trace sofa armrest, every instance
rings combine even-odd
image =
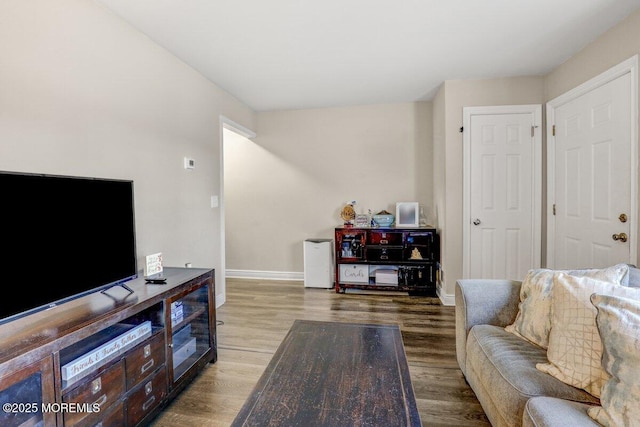
[[[484,279],[461,279],[456,282],[455,296],[456,346],[457,359],[461,370],[466,376],[466,347],[467,335],[473,326],[479,324],[487,324],[504,327],[514,322],[518,310],[521,281]]]

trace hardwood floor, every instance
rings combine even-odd
[[[336,294],[334,290],[305,288],[301,282],[227,279],[227,302],[217,310],[218,361],[208,366],[170,405],[152,424],[156,427],[193,426],[230,426],[235,417],[270,361],[272,356],[296,319],[385,324],[396,324],[400,326],[421,421],[424,426],[490,426],[478,401],[459,370],[455,355],[455,322],[454,307],[442,306],[438,298],[380,295]]]

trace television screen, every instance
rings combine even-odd
[[[0,232],[4,255],[0,255],[0,289],[5,290],[5,297],[0,298],[0,324],[23,316],[111,286],[122,284],[137,276],[133,187],[133,181],[124,180],[0,172]],[[11,298],[6,292],[13,289]]]

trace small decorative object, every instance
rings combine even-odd
[[[420,227],[427,227],[428,225],[426,217],[424,213],[424,210],[422,206],[420,206],[419,223]]]
[[[410,259],[413,260],[418,260],[423,259],[423,258],[418,248],[414,248],[411,253]]]
[[[370,220],[368,215],[366,214],[356,214],[355,221],[355,226],[360,228],[365,227],[370,227]]]
[[[147,277],[158,274],[162,273],[163,269],[162,260],[162,253],[157,253],[150,255],[146,256],[145,260],[146,260],[144,271],[144,276]]]
[[[396,227],[419,227],[419,202],[397,202],[396,205]]]
[[[346,204],[342,209],[340,215],[343,221],[345,226],[352,226],[353,222],[356,217],[355,208],[354,210],[353,204]]]
[[[379,227],[388,227],[392,225],[395,219],[394,215],[384,209],[373,216],[373,222]]]

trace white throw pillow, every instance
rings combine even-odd
[[[640,301],[604,295],[595,294],[590,298],[597,311],[596,322],[603,345],[603,366],[605,370],[611,377],[603,386],[600,400],[602,406],[590,408],[588,412],[589,416],[604,426],[640,426],[640,376],[638,372],[640,365]]]
[[[530,270],[521,284],[519,308],[514,323],[504,328],[509,332],[519,336],[545,349],[548,348],[551,325],[551,292],[553,285],[553,277],[555,273],[561,272],[577,276],[591,277],[607,282],[619,284],[624,283],[629,271],[629,266],[625,264],[620,264],[602,269],[566,270],[535,269]]]
[[[547,356],[549,363],[540,363],[536,365],[537,369],[547,373],[572,386],[583,389],[596,397],[600,397],[602,387],[609,378],[601,363],[602,353],[602,343],[596,323],[596,309],[589,299],[594,293],[640,299],[640,290],[602,281],[588,277],[578,277],[562,273],[556,273],[553,278],[554,282],[551,293],[552,305],[551,327]]]

